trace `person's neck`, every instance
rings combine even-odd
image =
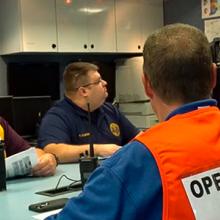
[[[180,107],[180,105],[164,105],[160,108],[163,108],[163,110],[161,109],[158,110],[158,118],[160,122],[165,121],[165,120],[170,113],[176,109]]]
[[[165,121],[165,120],[170,113],[181,106],[183,104],[177,103],[167,104],[161,101],[162,100],[157,100],[156,102],[152,103],[152,106],[158,118],[158,119],[160,122]]]
[[[76,97],[76,96],[68,94],[65,94],[65,96],[69,99],[76,105],[82,109],[86,111],[88,111],[88,106],[86,102],[85,104],[85,101]]]

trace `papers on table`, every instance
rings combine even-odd
[[[6,178],[11,178],[17,176],[22,176],[31,174],[31,172],[32,168],[36,165],[38,160],[36,152],[34,147],[32,147],[27,150],[21,152],[6,158]]]

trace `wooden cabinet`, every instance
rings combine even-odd
[[[7,0],[5,1],[1,1],[0,6],[0,26],[1,34],[0,38],[1,46],[1,54],[7,54],[21,52],[57,52],[56,22],[55,9],[55,4],[54,0]]]
[[[66,3],[67,1],[56,0],[57,25],[58,41],[58,51],[63,52],[116,52],[115,22],[114,4],[114,0],[102,1],[90,0],[86,0],[70,1],[70,3]]]
[[[127,52],[138,53],[142,52],[143,48],[143,44],[145,40],[147,35],[159,27],[163,26],[163,1],[161,0],[115,0],[116,25],[117,47],[117,52]]]

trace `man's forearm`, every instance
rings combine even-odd
[[[60,163],[76,162],[79,160],[80,154],[84,153],[89,150],[89,146],[88,144],[84,145],[75,145],[63,144],[61,143],[57,144],[51,143],[53,144],[48,144],[44,149],[46,152],[55,154],[57,156]]]
[[[79,160],[80,154],[85,154],[86,151],[90,152],[89,151],[89,144],[81,145],[75,145],[63,144],[61,143],[57,144],[51,143],[53,144],[48,144],[44,149],[45,151],[56,155],[60,163],[76,162]],[[111,155],[121,147],[114,144],[94,144],[94,149],[95,155],[100,156],[109,156]]]

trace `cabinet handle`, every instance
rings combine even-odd
[[[142,46],[138,45],[138,49],[141,49],[141,47]]]
[[[94,48],[94,44],[91,44],[91,48],[93,49]]]
[[[84,45],[84,49],[87,49],[87,45],[85,43]]]
[[[56,48],[56,44],[52,44],[51,46],[54,50]]]

